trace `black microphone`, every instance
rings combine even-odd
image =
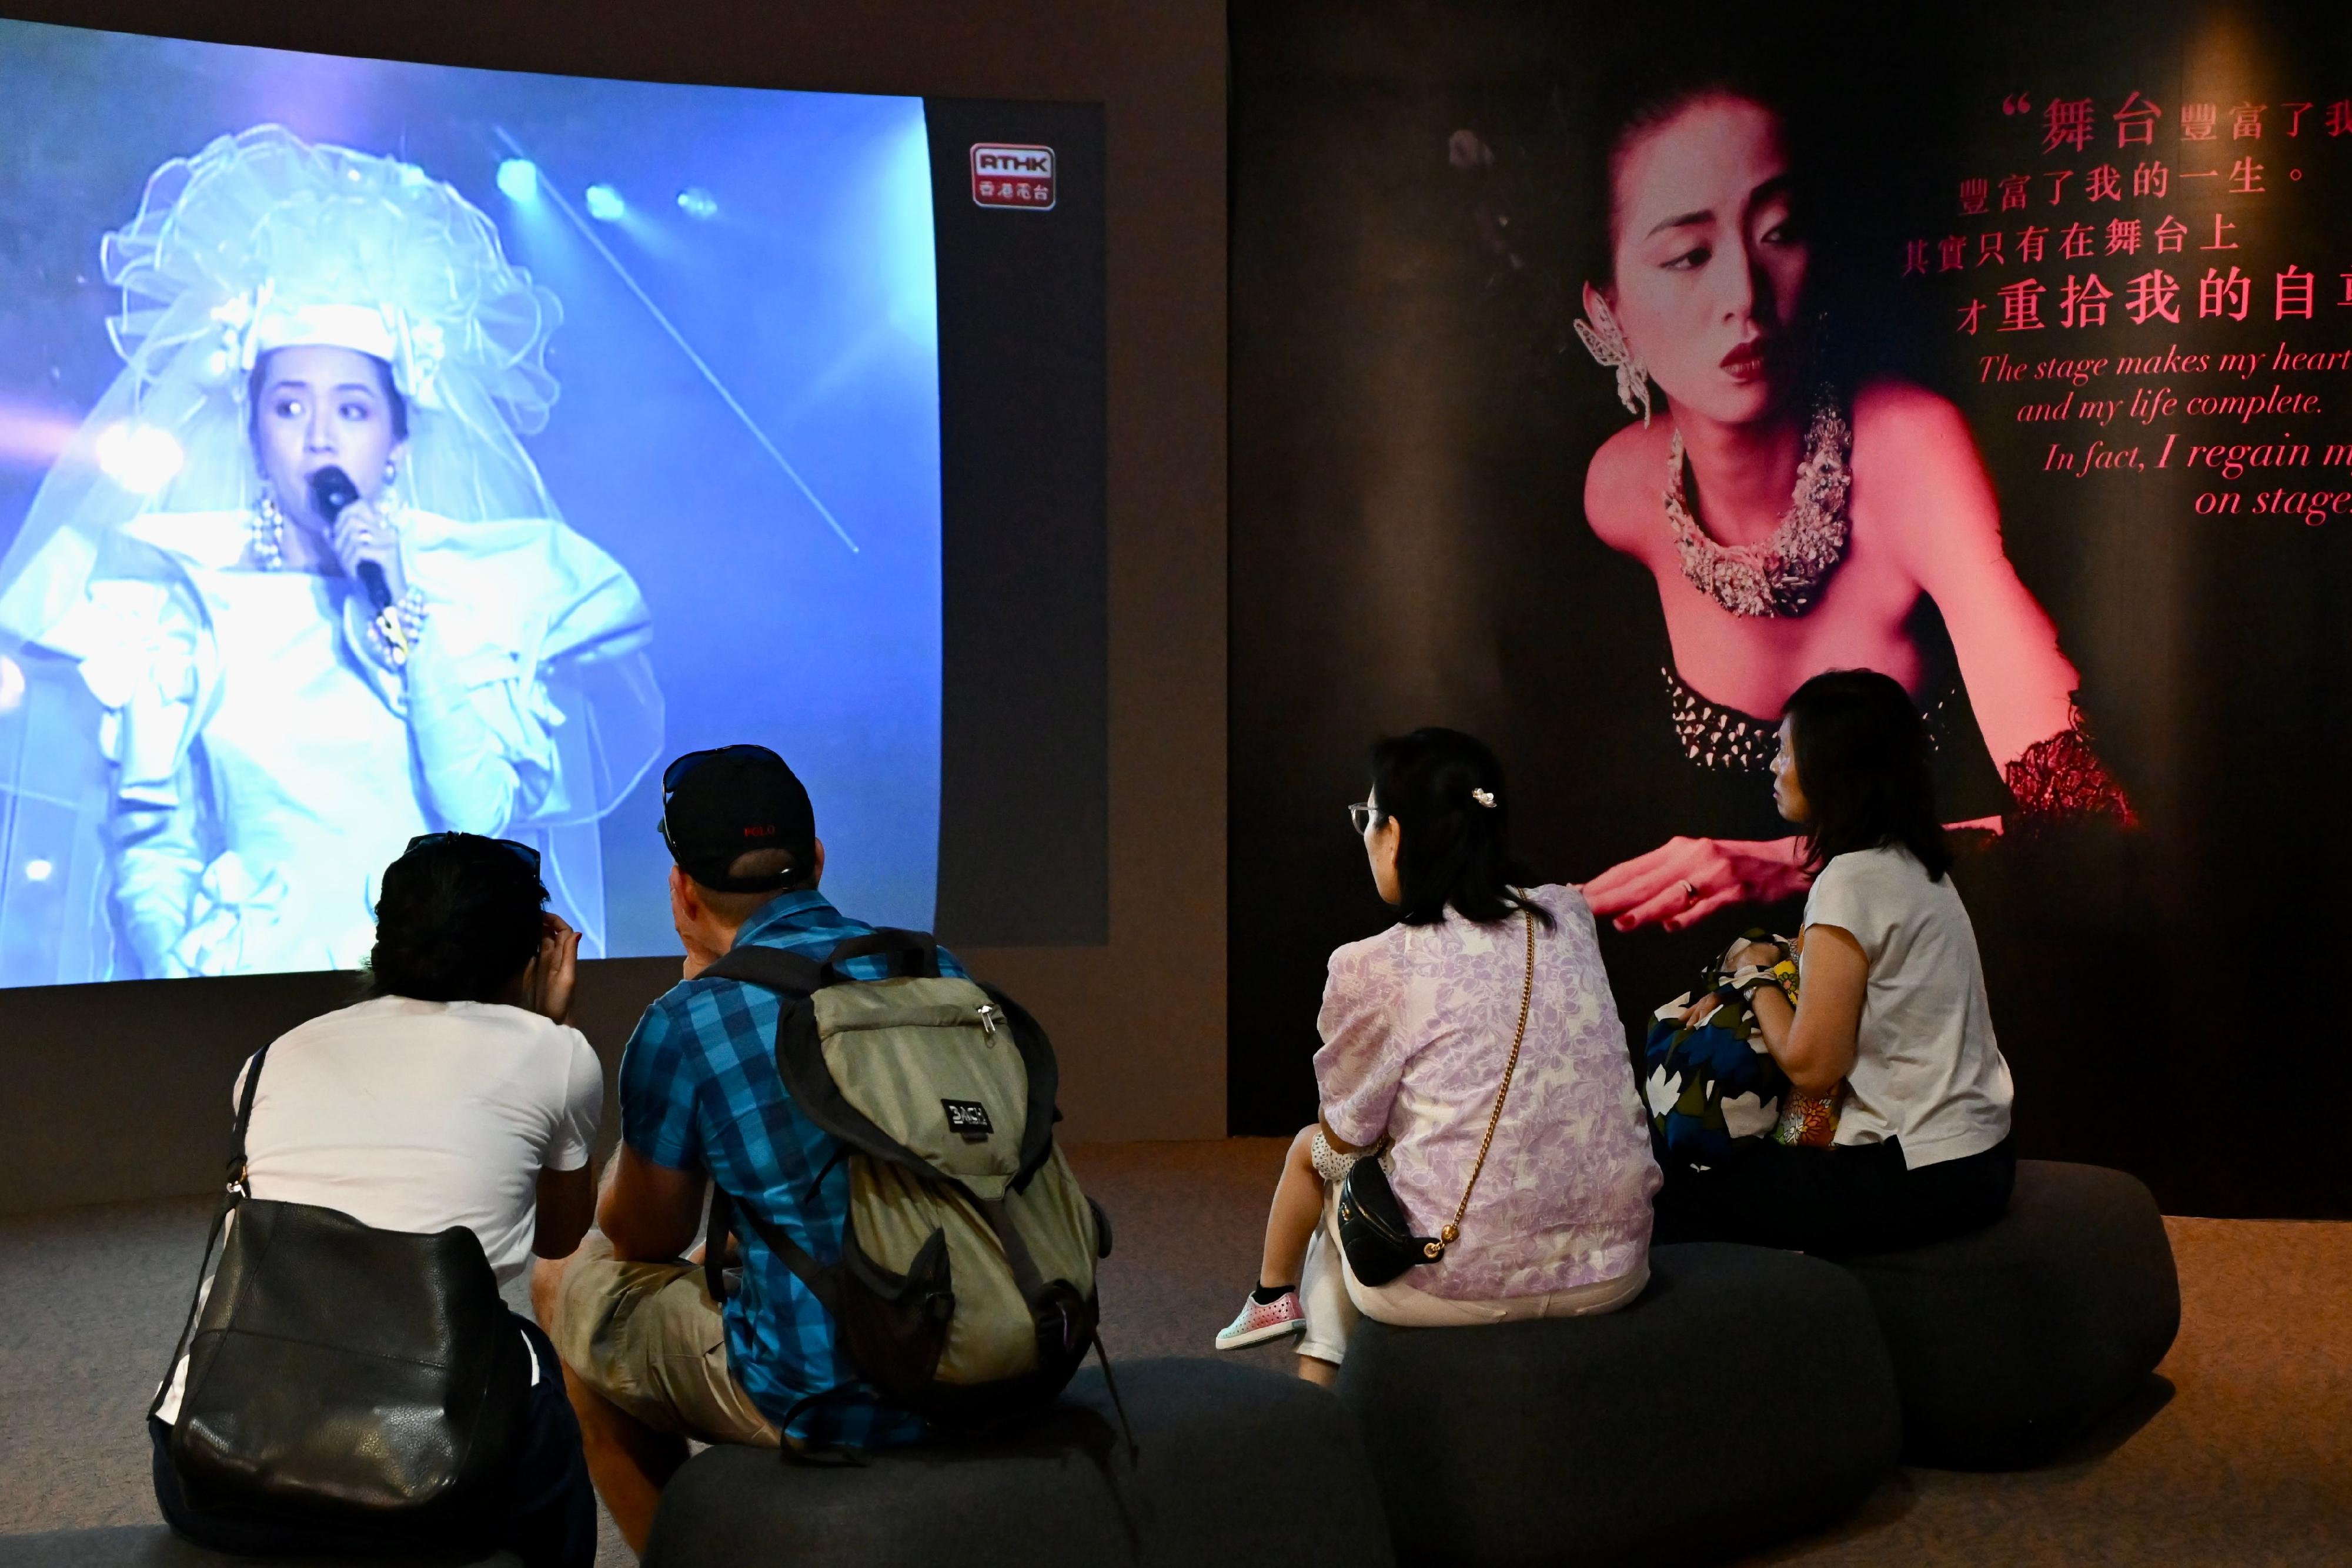
[[[331,527],[343,510],[359,498],[359,490],[344,471],[336,465],[328,465],[311,475],[309,484],[315,509]],[[375,560],[362,560],[356,570],[374,608],[379,612],[389,609],[393,603],[389,584],[381,566]]]

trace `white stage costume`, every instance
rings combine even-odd
[[[519,838],[541,847],[552,906],[583,930],[583,955],[603,950],[600,820],[633,789],[662,744],[661,700],[644,653],[651,632],[642,595],[614,559],[565,525],[517,435],[542,427],[556,388],[540,361],[561,312],[552,296],[507,263],[488,219],[415,166],[303,142],[263,126],[158,170],[136,221],[106,240],[103,260],[125,303],[110,328],[127,366],[50,475],[0,573],[0,640],[30,692],[0,737],[0,761],[95,752],[93,764],[0,772],[15,824],[0,859],[0,984],[357,967],[372,942],[375,879],[415,833],[446,828]],[[373,354],[389,364],[409,416],[394,526],[423,630],[404,664],[389,658],[354,580],[257,566],[258,479],[247,433],[246,382],[259,353],[322,341]],[[104,461],[110,430],[167,435],[181,462],[162,480]],[[65,905],[67,927],[43,953],[26,931],[24,864],[37,854],[45,866],[34,891]],[[100,811],[61,798],[98,779]],[[70,925],[82,910],[107,928],[78,944]]]

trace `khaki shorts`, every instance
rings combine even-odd
[[[576,1376],[629,1415],[655,1428],[707,1443],[779,1447],[781,1434],[731,1375],[720,1309],[709,1293],[702,1267],[677,1262],[648,1263],[617,1261],[607,1239],[592,1229],[565,1268],[550,1333],[562,1359]]]

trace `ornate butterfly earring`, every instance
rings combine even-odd
[[[1652,410],[1648,371],[1633,350],[1603,298],[1589,284],[1583,286],[1582,299],[1588,319],[1572,322],[1577,336],[1598,363],[1614,371],[1619,399],[1629,413],[1640,413],[1645,427],[1650,423]]]

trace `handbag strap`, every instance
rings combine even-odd
[[[247,1135],[260,1076],[269,1047],[266,1044],[248,1062],[234,1123],[233,1144],[221,1205],[215,1212],[200,1264],[197,1285],[162,1381],[146,1414],[151,1419],[160,1408],[179,1369],[205,1295],[205,1282],[210,1274],[214,1252],[223,1239],[228,1217],[247,1195]]]
[[[232,1152],[228,1168],[228,1184],[233,1189],[245,1187],[247,1175],[247,1142],[249,1121],[256,1103],[257,1085],[270,1046],[266,1044],[253,1056],[246,1071],[234,1125]]]
[[[1459,1228],[1487,1158],[1520,1055],[1529,1015],[1536,954],[1535,921],[1532,910],[1523,910],[1526,927],[1527,967],[1515,1036],[1505,1071],[1474,1167],[1452,1220],[1442,1228],[1438,1238],[1423,1245],[1424,1254],[1433,1261],[1459,1237]]]

